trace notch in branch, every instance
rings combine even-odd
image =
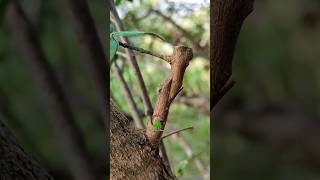
[[[160,119],[161,125],[161,130],[164,130],[170,106],[172,102],[177,95],[182,89],[182,84],[185,71],[191,60],[193,56],[193,53],[191,48],[184,46],[176,46],[173,51],[173,55],[169,56],[170,60],[171,70],[169,76],[162,84],[159,89],[158,94],[157,102],[155,108],[152,119],[148,120],[147,127],[146,135],[149,140],[152,144],[159,145],[163,131],[154,131],[153,123],[153,119]]]

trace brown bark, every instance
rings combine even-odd
[[[16,141],[12,134],[6,127],[0,119],[0,154],[1,152],[0,159],[0,179],[7,180],[55,180],[45,169],[41,167],[39,163],[35,160],[27,153],[25,151]]]
[[[129,120],[122,114],[118,110],[112,102],[110,102],[111,112],[110,135],[110,179],[115,180],[143,180],[167,180],[176,179],[169,168],[159,155],[159,148],[154,148],[145,135],[143,130],[138,130],[130,126]]]
[[[211,76],[210,85],[210,90],[211,94],[210,101],[210,108],[212,111],[213,108],[229,89],[234,85],[234,81],[231,79],[232,69],[232,63],[234,55],[235,49],[236,44],[238,37],[242,24],[245,19],[253,10],[253,4],[254,0],[213,0],[211,3],[211,15],[210,17],[211,21],[210,25],[211,37],[210,42],[211,46],[210,57],[211,61],[210,66],[210,72]]]
[[[85,146],[84,140],[81,133],[76,124],[75,119],[70,106],[59,82],[53,70],[50,66],[41,48],[36,35],[33,30],[33,27],[27,17],[20,5],[18,0],[14,0],[12,5],[8,11],[8,22],[15,37],[17,49],[24,55],[22,59],[25,59],[31,70],[31,75],[34,79],[35,84],[41,92],[44,98],[53,128],[56,136],[61,146],[64,157],[75,178],[81,180],[96,180],[98,174],[92,165],[92,160]]]
[[[158,91],[158,95],[156,104],[152,119],[149,120],[147,124],[147,130],[146,135],[152,144],[157,144],[160,142],[163,130],[164,130],[170,106],[172,102],[177,95],[182,89],[182,84],[185,71],[191,60],[193,56],[192,49],[184,46],[176,46],[173,51],[173,55],[167,57],[169,63],[170,62],[171,67],[171,71],[169,76],[163,83]],[[153,126],[155,118],[159,120],[161,124],[161,130],[155,130]]]
[[[144,106],[145,110],[145,114],[150,118],[152,118],[153,110],[149,96],[144,81],[134,54],[132,50],[130,49],[125,49],[125,51],[128,57],[129,63],[132,68],[133,72],[134,70],[135,77],[138,83],[138,85],[141,91],[141,96]],[[123,25],[117,12],[115,5],[114,0],[109,0],[111,8],[110,11],[115,21],[115,25],[116,25],[118,31],[123,31],[125,30]],[[163,143],[161,140],[160,147],[160,153],[163,158],[168,162],[168,159],[166,151]],[[120,38],[125,44],[130,44],[130,43],[126,37],[122,37]]]

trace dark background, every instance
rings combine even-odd
[[[99,91],[95,88],[92,77],[92,70],[88,64],[87,60],[79,46],[79,42],[76,38],[73,21],[69,14],[69,10],[63,1],[44,0],[31,0],[27,1],[20,1],[23,9],[34,27],[33,31],[40,41],[40,45],[49,63],[63,88],[76,120],[76,128],[79,129],[84,138],[85,146],[92,157],[94,164],[101,176],[106,174],[106,139],[105,134],[106,130],[103,124],[104,119],[102,114],[100,101],[102,97]],[[7,15],[1,23],[0,30],[0,116],[10,128],[17,138],[19,143],[47,169],[57,179],[65,180],[72,179],[71,173],[63,156],[59,141],[54,134],[52,124],[49,120],[48,110],[45,105],[50,102],[44,97],[41,94],[44,89],[39,88],[31,75],[32,69],[25,59],[26,57],[17,50],[17,42],[15,39],[15,35],[9,27],[8,19],[10,19]],[[107,9],[105,1],[93,0],[89,0],[88,4],[102,43],[106,44],[106,40],[107,22],[106,17]],[[6,9],[1,9],[1,13],[6,14]],[[62,134],[65,129],[61,129]]]
[[[212,174],[216,179],[280,179],[319,179],[320,155],[320,116],[319,111],[320,95],[319,52],[320,44],[320,5],[318,0],[256,0],[254,11],[245,22],[239,37],[233,69],[234,79],[238,82],[217,106],[216,117],[214,121],[214,147],[211,156],[213,161]],[[70,19],[62,1],[51,1],[31,0],[24,1],[23,6],[35,28],[36,33],[41,41],[41,45],[50,64],[54,69],[72,105],[72,111],[76,114],[77,124],[84,135],[86,146],[104,174],[105,148],[104,127],[100,124],[99,95],[90,78],[90,71],[78,46]],[[16,45],[11,32],[5,19],[0,28],[0,114],[25,149],[38,159],[57,179],[72,179],[53,133],[44,104],[46,100],[39,95],[42,90],[36,87],[30,75],[30,69],[16,49]],[[94,0],[88,1],[102,43],[106,44],[106,11],[105,2]]]
[[[233,68],[233,79],[238,82],[217,106],[215,119],[213,120],[214,146],[211,156],[213,161],[213,176],[217,179],[235,179],[284,180],[319,179],[320,155],[320,105],[320,76],[319,72],[320,63],[319,59],[320,51],[320,2],[316,0],[286,0],[282,1],[274,0],[256,0],[254,12],[246,20],[240,33]]]

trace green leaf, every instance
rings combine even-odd
[[[9,5],[10,0],[0,0],[0,27],[2,25],[4,18],[7,6]]]
[[[118,40],[117,42],[114,38],[110,37],[110,61],[112,61],[112,60],[116,54],[116,53],[118,49],[119,45]],[[111,67],[111,64],[110,65]]]
[[[189,160],[184,160],[180,161],[177,168],[177,173],[176,171],[177,176],[182,176],[184,174],[184,170],[188,164],[189,162]]]
[[[115,3],[116,7],[117,6],[123,1],[121,0],[116,0]]]
[[[156,130],[161,130],[161,125],[160,118],[158,118],[156,117],[153,121],[153,128]]]
[[[118,32],[115,32],[111,33],[111,36],[116,37],[122,36],[127,37],[133,37],[145,35],[149,35],[154,36],[164,41],[164,37],[163,39],[160,35],[153,33],[149,32],[133,31],[122,31]]]

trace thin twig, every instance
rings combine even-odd
[[[164,129],[166,124],[170,106],[173,100],[176,96],[182,89],[182,84],[185,71],[193,57],[193,53],[191,48],[184,46],[175,46],[172,53],[171,57],[171,71],[169,75],[165,81],[161,84],[158,91],[157,100],[154,111],[153,118],[159,118],[161,125],[161,129]],[[161,140],[162,132],[153,132],[153,119],[150,119],[147,124],[147,130],[146,135],[150,142],[156,145]]]
[[[163,139],[177,133],[179,133],[186,130],[192,129],[195,127],[192,126],[190,127],[185,128],[178,130],[174,131],[168,134],[163,136],[162,139]]]
[[[130,49],[126,49],[126,53],[128,54],[129,58],[129,63],[133,70],[138,83],[139,87],[141,91],[141,95],[145,110],[146,115],[149,116],[150,120],[152,118],[153,110],[149,96],[141,73],[136,59],[132,50]],[[117,11],[113,0],[110,0],[111,12],[112,15],[114,19],[115,25],[118,31],[123,31],[125,30],[123,25],[121,21]],[[125,43],[129,43],[128,39],[124,37],[120,37],[121,41],[122,41]]]
[[[208,170],[201,159],[196,156],[191,147],[189,143],[178,134],[174,134],[170,136],[171,139],[178,143],[185,152],[187,154],[188,158],[192,158],[192,161],[198,170],[202,175],[202,176],[206,176],[209,173]]]
[[[152,56],[157,57],[166,61],[169,63],[171,63],[171,59],[170,56],[163,55],[156,53],[152,52],[148,50],[142,49],[144,48],[135,47],[126,43],[120,42],[119,41],[119,45],[125,48],[126,48],[139,52],[139,53],[148,54]]]
[[[121,88],[120,88],[127,102],[133,118],[137,127],[141,129],[145,129],[145,125],[144,125],[141,117],[138,111],[138,109],[135,102],[134,101],[132,94],[128,85],[124,79],[124,78],[120,69],[116,61],[114,62],[114,66],[112,66],[113,71],[116,77],[119,82]]]
[[[237,40],[243,23],[246,18],[253,10],[254,5],[254,0],[245,0],[241,1],[235,0],[215,0],[210,4],[211,10],[210,17],[211,21],[210,28],[210,35],[211,33],[210,44],[212,45],[210,53],[210,72],[211,76],[210,83],[210,90],[211,94],[210,99],[210,107],[211,111],[227,91],[231,89],[234,84],[230,79],[232,74],[232,67]]]
[[[128,59],[129,58],[127,54],[123,53],[124,52],[117,51],[117,55],[118,55],[124,58]]]

